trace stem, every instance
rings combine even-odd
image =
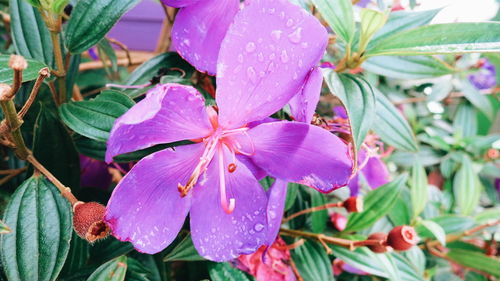
[[[6,183],[11,179],[27,170],[27,167],[17,169],[0,171],[0,174],[5,174],[6,176],[0,179],[0,186]]]
[[[20,111],[19,110],[18,116],[21,120],[22,119],[29,109],[33,103],[37,96],[40,88],[43,83],[44,79],[50,76],[50,72],[48,68],[44,68],[39,71],[39,75],[36,80],[28,99],[25,103]]]
[[[456,241],[466,236],[469,236],[473,234],[486,228],[500,224],[500,220],[496,220],[496,221],[491,222],[477,226],[465,231],[462,233],[457,235],[451,234],[447,235],[446,238],[446,243],[448,243]],[[430,241],[425,244],[427,245],[423,245],[419,247],[423,248],[426,246],[433,247],[441,244],[439,241],[435,240],[434,241]]]
[[[66,100],[66,87],[65,78],[66,74],[61,47],[59,39],[59,34],[60,34],[59,30],[55,31],[51,30],[50,35],[51,33],[51,38],[52,42],[56,65],[56,70],[54,70],[54,74],[58,77],[59,93],[58,100],[55,102],[58,104],[63,104]]]
[[[25,144],[22,136],[20,128],[23,122],[18,118],[16,109],[13,100],[9,100],[7,101],[1,101],[0,104],[4,113],[7,124],[11,132],[12,140],[16,146],[14,151],[17,157],[25,161],[30,153]]]
[[[296,230],[287,229],[281,228],[280,230],[280,234],[288,236],[297,237],[304,237],[308,238],[313,239],[321,243],[327,243],[344,247],[351,249],[349,250],[353,250],[357,247],[367,246],[374,245],[381,245],[382,241],[378,240],[364,240],[356,241],[334,237],[326,236],[322,234],[318,234],[307,232]]]
[[[343,206],[343,202],[338,202],[336,203],[332,203],[326,204],[319,206],[313,207],[306,209],[302,210],[291,215],[283,219],[283,223],[285,223],[297,217],[305,214],[323,210],[330,208],[338,207],[342,207]]]

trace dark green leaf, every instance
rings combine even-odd
[[[125,280],[130,281],[148,281],[153,280],[148,277],[150,273],[148,269],[137,260],[129,257],[127,259],[127,270]]]
[[[373,123],[373,129],[381,138],[385,142],[399,149],[412,152],[418,151],[418,146],[413,132],[407,121],[398,110],[378,89],[374,88],[376,103],[376,113],[375,120]]]
[[[10,57],[9,55],[0,55],[0,83],[12,84],[13,80],[13,70],[8,66]],[[22,78],[23,82],[34,80],[38,77],[38,73],[42,68],[47,67],[43,63],[33,60],[27,59],[28,64],[28,68],[23,71],[23,76]]]
[[[412,168],[411,179],[410,183],[411,199],[413,210],[413,217],[416,217],[423,211],[428,200],[428,187],[427,176],[424,168],[418,160],[414,162],[414,164]]]
[[[494,109],[491,103],[486,96],[485,96],[477,89],[467,80],[462,80],[461,84],[461,88],[462,92],[467,100],[468,100],[476,107],[480,110],[491,120],[493,119],[495,114]]]
[[[27,59],[32,59],[43,62],[48,65],[52,65],[54,59],[52,43],[50,38],[50,34],[38,10],[30,5],[24,0],[10,0],[11,30],[11,34],[16,53],[23,56]]]
[[[483,23],[460,23],[438,24],[420,27],[391,35],[379,41],[371,48],[367,50],[367,56],[396,55],[411,55],[455,53],[482,52],[496,52],[500,51],[500,34],[495,32],[490,31],[500,29],[500,23],[492,22],[485,22]]]
[[[4,220],[11,228],[12,233],[0,235],[2,260],[6,274],[9,280],[36,281],[52,280],[56,279],[63,265],[69,250],[72,231],[72,213],[70,203],[61,196],[58,190],[44,177],[35,175],[24,182],[15,192],[5,211]]]
[[[255,280],[254,278],[242,272],[242,271],[231,266],[229,263],[225,262],[226,263],[210,263],[208,266],[209,273],[212,281],[250,281]]]
[[[80,54],[99,42],[118,20],[123,14],[135,6],[140,0],[122,0],[118,1],[108,0],[102,0],[98,1],[90,0],[79,0],[73,10],[70,19],[66,28],[65,37],[66,44],[69,51],[74,54]]]
[[[452,249],[447,253],[447,257],[460,265],[477,269],[481,271],[492,275],[496,277],[500,277],[500,261],[494,257],[490,257],[478,252],[458,249]]]
[[[111,63],[111,71],[115,73],[118,71],[117,55],[111,44],[107,38],[102,38],[97,45],[98,49],[99,57],[103,62],[110,61]],[[105,64],[105,68],[107,69],[109,65]]]
[[[59,111],[62,119],[68,127],[79,134],[95,140],[105,142],[108,138],[113,125],[116,119],[122,115],[135,104],[129,97],[117,91],[111,90],[105,90],[94,99],[76,102],[71,102],[64,104],[59,107]]]
[[[87,241],[82,239],[73,231],[73,236],[71,242],[69,253],[61,273],[62,276],[67,276],[76,272],[80,270],[86,266],[89,255],[89,249],[90,245]]]
[[[69,64],[69,68],[66,75],[66,82],[67,90],[68,94],[73,92],[73,87],[79,74],[79,68],[81,60],[81,55],[72,55]]]
[[[300,185],[296,183],[288,183],[287,194],[286,196],[285,207],[284,211],[286,211],[290,209],[293,205],[297,197],[299,191],[299,187]]]
[[[188,235],[183,239],[167,254],[165,256],[163,259],[165,262],[172,261],[200,261],[205,259],[200,256],[195,248],[190,235]]]
[[[107,262],[102,265],[95,271],[92,274],[86,281],[121,281],[125,280],[125,277],[127,269],[127,256],[121,256]]]
[[[481,189],[481,185],[477,173],[474,172],[471,159],[467,156],[463,154],[462,161],[462,166],[455,175],[453,182],[453,192],[455,200],[456,205],[460,211],[461,214],[468,215],[478,206]]]
[[[434,77],[450,74],[455,71],[451,68],[433,57],[425,56],[381,56],[379,57],[372,57],[363,63],[363,68],[376,74],[398,79],[418,79]]]
[[[327,222],[328,222],[328,213],[326,209],[321,211],[313,212],[311,215],[312,228],[313,232],[317,233],[321,233],[325,230]],[[326,204],[326,200],[325,195],[312,189],[309,190],[313,191],[311,193],[311,201],[312,207],[320,206]]]
[[[368,194],[364,199],[364,211],[357,213],[351,213],[349,216],[347,225],[345,231],[347,232],[360,230],[374,224],[379,219],[388,213],[394,205],[407,179],[407,175],[402,175],[394,180],[368,193]]]
[[[347,0],[313,0],[314,5],[315,5],[322,16],[337,35],[340,38],[345,42],[349,44],[353,42],[354,37],[355,33],[355,24],[353,10],[351,1]]]
[[[130,252],[133,250],[133,245],[128,242],[123,242],[111,237],[103,240],[96,242],[90,250],[90,256],[89,260],[97,264],[105,262]]]
[[[341,100],[345,108],[350,121],[351,129],[356,148],[356,150],[360,148],[370,128],[374,118],[375,112],[375,100],[372,87],[363,79],[361,77],[347,74],[337,75],[336,72],[326,68],[323,72],[324,77],[331,92]]]
[[[292,258],[300,274],[305,280],[316,281],[334,281],[333,276],[332,269],[329,258],[326,253],[324,248],[318,243],[311,241],[306,241],[303,245],[292,250]]]

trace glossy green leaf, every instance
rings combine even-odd
[[[419,227],[422,227],[428,230],[435,239],[439,241],[442,245],[446,245],[446,234],[444,230],[440,225],[433,221],[429,220],[423,220],[419,222]],[[421,232],[419,232],[420,236],[424,237],[428,237],[427,235],[423,236]]]
[[[369,46],[373,46],[379,41],[392,35],[406,30],[418,27],[424,25],[428,24],[436,15],[441,9],[433,9],[435,10],[430,10],[414,12],[402,11],[391,12],[388,19],[386,24],[376,33],[371,41],[370,40]]]
[[[300,274],[305,280],[318,281],[333,281],[333,274],[331,264],[329,259],[326,253],[324,248],[319,243],[311,241],[307,241],[302,245],[292,250],[291,252],[293,260]]]
[[[408,122],[397,109],[378,89],[374,88],[376,103],[376,113],[375,120],[373,123],[373,129],[381,138],[385,142],[396,148],[407,151],[415,152],[419,149],[413,132]]]
[[[61,196],[57,188],[42,176],[35,175],[24,182],[14,193],[5,211],[4,218],[5,223],[9,225],[12,230],[9,234],[0,235],[1,245],[0,249],[5,273],[9,280],[38,281],[55,280],[62,268],[70,247],[70,243],[72,232],[72,213],[70,203]]]
[[[11,231],[11,230],[4,222],[0,220],[0,234],[4,234],[12,232]]]
[[[358,51],[360,53],[366,49],[366,47],[373,36],[378,30],[382,28],[387,20],[387,15],[381,12],[374,10],[363,8],[360,13],[361,21],[361,29],[359,43]]]
[[[481,271],[492,275],[496,277],[500,277],[500,260],[494,257],[490,257],[478,252],[458,249],[452,249],[447,253],[447,257],[460,265],[477,269]]]
[[[348,74],[336,75],[338,74],[330,69],[324,69],[323,72],[324,77],[331,92],[341,100],[347,112],[356,149],[360,148],[372,124],[375,114],[375,99],[372,87],[363,79],[361,77]]]
[[[212,281],[251,281],[256,279],[244,273],[240,270],[230,265],[230,264],[226,262],[224,263],[210,263],[208,266],[209,274]]]
[[[428,200],[428,187],[427,176],[424,168],[418,160],[416,160],[412,168],[410,186],[411,196],[411,200],[413,208],[413,217],[416,217],[423,211]]]
[[[113,237],[110,237],[106,239],[96,242],[90,249],[90,256],[89,260],[93,262],[98,264],[109,261],[109,260],[114,259],[122,255],[126,255],[133,250],[133,245],[128,242],[123,242],[118,240]]]
[[[89,256],[89,249],[90,245],[87,241],[82,239],[74,232],[71,240],[70,249],[68,255],[61,273],[62,276],[67,276],[73,273],[77,272],[85,267],[87,263]]]
[[[453,128],[455,133],[460,137],[468,137],[476,135],[477,133],[478,122],[477,117],[477,113],[474,108],[470,105],[466,103],[463,103],[458,106],[455,116],[453,120]]]
[[[351,44],[353,41],[355,33],[355,24],[352,4],[350,0],[313,0],[314,5],[315,5],[322,16],[337,35],[340,38],[345,42]]]
[[[335,255],[342,260],[351,265],[370,274],[376,275],[381,277],[388,278],[391,280],[401,280],[401,278],[397,268],[391,256],[387,254],[376,254],[371,251],[365,247],[359,247],[352,251],[346,248],[339,246],[332,246]]]
[[[458,23],[438,24],[420,27],[391,35],[379,41],[366,51],[367,57],[386,55],[424,55],[454,53],[483,52],[496,52],[500,51],[500,33],[490,31],[500,29],[500,23],[492,22],[485,22],[483,23]]]
[[[374,190],[370,191],[364,199],[364,211],[357,213],[351,213],[348,218],[348,222],[345,231],[348,232],[360,230],[365,228],[375,223],[379,219],[388,213],[394,205],[407,179],[407,175],[401,175],[394,180]]]
[[[190,235],[188,235],[180,241],[169,253],[164,256],[163,261],[167,262],[172,261],[200,261],[205,259],[200,256],[195,248]]]
[[[461,82],[461,89],[464,96],[468,100],[477,108],[481,111],[491,120],[493,119],[495,114],[493,106],[486,96],[485,96],[468,81],[464,79]]]
[[[362,64],[362,67],[367,70],[376,74],[397,79],[418,79],[436,77],[453,73],[454,70],[433,57],[425,56],[381,56],[379,57],[372,57]]]
[[[108,0],[102,0],[98,1],[90,0],[80,0],[74,7],[66,28],[65,37],[66,46],[71,53],[76,54],[82,53],[100,41],[119,19],[123,14],[135,6],[140,0],[122,0],[118,1]]]
[[[125,280],[130,281],[151,281],[155,279],[151,279],[149,275],[151,274],[148,268],[144,266],[141,262],[133,258],[129,257],[127,257],[127,270]]]
[[[0,55],[0,83],[12,84],[13,80],[13,70],[9,67],[9,63],[10,55]],[[27,59],[28,64],[28,68],[23,71],[23,76],[22,78],[23,82],[34,80],[38,77],[39,72],[42,68],[46,67],[43,63],[33,60]]]
[[[107,38],[103,38],[98,42],[97,46],[99,57],[103,62],[110,61],[111,63],[111,73],[116,73],[118,70],[118,66],[117,57],[116,53],[111,44]],[[104,64],[107,71],[109,67],[108,64]]]
[[[30,5],[24,0],[9,0],[11,20],[11,34],[16,53],[23,56],[27,59],[31,59],[43,62],[48,65],[52,65],[54,60],[52,42],[51,43],[50,33],[46,27],[44,22],[38,10]]]
[[[127,269],[127,256],[121,256],[105,263],[99,267],[92,274],[86,281],[121,281],[125,280],[126,273]]]
[[[394,252],[390,254],[395,264],[401,278],[401,280],[406,281],[424,281],[423,271],[419,273],[419,269],[413,264],[411,260],[399,253]],[[417,247],[412,247],[415,248]]]
[[[462,159],[461,167],[455,175],[453,182],[453,192],[455,200],[455,203],[459,210],[461,214],[465,215],[469,215],[478,205],[481,191],[481,185],[479,179],[477,175],[474,171],[472,165],[472,161],[468,156],[464,155]]]
[[[328,213],[326,209],[325,210],[317,211],[312,213],[311,216],[311,220],[312,228],[313,232],[317,233],[321,233],[325,230],[327,222],[328,222]],[[326,204],[326,200],[325,195],[312,189],[309,190],[313,191],[311,193],[311,201],[312,207],[320,206]]]
[[[94,99],[75,102],[71,102],[64,104],[59,107],[59,111],[62,119],[68,127],[79,134],[95,140],[105,142],[108,138],[113,125],[116,119],[122,115],[135,104],[129,97],[117,91],[111,90],[105,90]]]
[[[407,203],[411,200],[407,200],[407,198],[403,198],[403,191],[400,196],[396,201],[394,207],[389,211],[388,215],[391,221],[394,225],[407,225],[411,223],[412,215],[412,213],[411,206]]]

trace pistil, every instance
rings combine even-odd
[[[222,144],[221,144],[218,150],[219,164],[219,177],[220,183],[219,181],[221,205],[223,209],[227,214],[231,214],[234,210],[235,206],[235,199],[233,198],[229,198],[229,204],[226,191],[225,174],[223,156]]]

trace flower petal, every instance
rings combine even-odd
[[[185,59],[202,72],[207,72],[212,75],[215,75],[218,55],[222,41],[239,8],[239,0],[204,0],[181,9],[176,16],[172,32],[172,41],[174,49]]]
[[[335,189],[346,185],[351,174],[352,164],[348,152],[348,146],[337,137],[324,129],[304,123],[283,121],[263,124],[248,130],[249,138],[238,138],[238,142],[242,145],[244,151],[253,151],[252,161],[272,176],[285,180],[297,182],[317,189],[322,192],[329,192]],[[251,139],[251,144],[247,139]]]
[[[222,43],[217,66],[217,80],[218,90],[216,99],[219,109],[219,123],[226,128],[235,128],[255,120],[261,120],[282,108],[298,91],[312,67],[318,63],[324,52],[327,44],[327,32],[317,19],[299,7],[284,0],[269,1],[265,0],[253,0],[237,14]]]
[[[123,241],[130,241],[138,251],[151,254],[161,251],[173,241],[182,226],[191,204],[191,197],[188,193],[187,197],[181,198],[177,188],[177,184],[186,182],[203,152],[204,147],[202,143],[177,147],[175,151],[167,149],[152,154],[138,162],[127,175],[123,178],[115,189],[107,206],[107,211],[105,219],[111,227],[114,236]]]
[[[370,157],[368,161],[361,171],[369,186],[374,189],[389,182],[389,173],[387,168],[384,162],[377,156],[372,156],[374,157]]]
[[[214,157],[206,172],[193,191],[193,202],[190,217],[191,229],[193,242],[200,255],[210,260],[217,261],[226,261],[237,257],[241,254],[248,254],[255,251],[266,242],[267,228],[267,218],[266,214],[267,198],[264,190],[247,167],[237,160],[237,169],[232,173],[227,172],[227,164],[231,163],[232,159],[228,151],[224,148],[224,168],[226,188],[230,197],[235,199],[235,208],[231,214],[227,214],[221,206],[219,179],[219,157]]]
[[[160,1],[164,3],[163,4],[173,7],[179,8],[191,5],[195,3],[201,1],[199,0],[162,0]]]
[[[147,97],[135,105],[121,117],[116,120],[107,143],[106,162],[111,162],[113,157],[117,155],[142,149],[163,143],[167,143],[184,140],[201,138],[207,136],[212,130],[204,104],[204,100],[201,94],[197,90],[192,87],[175,84],[165,84],[157,86],[148,92]]]
[[[278,179],[277,179],[270,188],[268,192],[268,202],[267,209],[268,225],[269,229],[268,230],[267,245],[272,245],[278,235],[284,211],[287,192],[288,182]]]
[[[300,91],[291,99],[289,103],[292,115],[296,121],[310,123],[320,98],[322,84],[323,80],[323,76],[321,70],[316,67],[309,74],[304,85]]]

